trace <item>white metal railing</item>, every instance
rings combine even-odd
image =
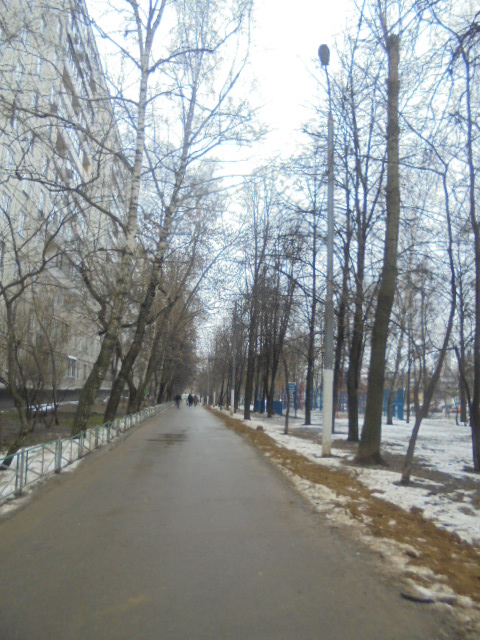
[[[43,477],[55,473],[59,473],[64,468],[77,461],[100,446],[111,441],[126,431],[158,413],[166,405],[158,405],[144,409],[136,414],[121,417],[112,422],[94,427],[74,436],[19,450],[8,459],[3,456],[4,468],[0,472],[0,504],[8,500],[22,495],[25,487],[39,481]]]

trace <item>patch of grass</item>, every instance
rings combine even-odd
[[[26,438],[23,446],[32,446],[53,441],[59,438],[66,438],[70,437],[76,409],[76,405],[73,404],[60,406],[58,413],[59,425],[55,425],[53,413],[50,413],[43,417],[37,419],[36,423]],[[0,419],[0,448],[6,450],[15,439],[19,429],[19,421],[17,413],[15,409],[10,409],[1,412]],[[104,424],[103,416],[104,406],[102,402],[97,402],[88,423],[90,428]],[[118,412],[120,417],[122,412]]]

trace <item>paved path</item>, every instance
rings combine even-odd
[[[443,626],[436,610],[402,600],[395,588],[376,574],[373,559],[338,532],[323,525],[321,517],[311,512],[289,483],[250,446],[202,408],[172,409],[140,426],[109,451],[102,450],[88,457],[75,472],[50,480],[27,506],[0,523],[0,639],[5,640],[230,640],[315,640],[431,640],[457,637]]]

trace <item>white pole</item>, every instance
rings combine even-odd
[[[333,307],[333,190],[334,186],[333,163],[333,118],[330,111],[328,126],[328,200],[327,204],[328,226],[327,249],[327,291],[325,309],[325,337],[323,407],[322,456],[327,457],[331,455],[331,449],[333,418],[333,337],[334,328]]]
[[[319,56],[326,73],[327,79],[329,104],[328,123],[328,148],[327,155],[328,181],[327,204],[327,286],[325,308],[324,364],[323,383],[323,420],[322,443],[322,455],[328,458],[331,454],[331,448],[333,424],[333,383],[334,379],[333,364],[334,322],[333,297],[333,247],[334,225],[334,151],[333,128],[333,117],[331,107],[331,95],[328,71],[329,57],[329,51],[325,44],[319,48]]]

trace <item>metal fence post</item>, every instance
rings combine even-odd
[[[20,451],[10,457],[12,465],[15,457],[15,469],[11,468],[16,477],[9,482],[9,492],[1,494],[0,503],[5,497],[20,496],[24,492],[25,486],[29,483],[28,479],[29,471],[33,474],[34,478],[43,476],[52,472],[51,459],[49,455],[47,464],[46,453],[53,453],[53,471],[58,474],[61,472],[64,459],[66,466],[74,461],[73,450],[74,440],[78,439],[78,459],[92,451],[92,440],[94,440],[96,449],[105,442],[105,435],[108,442],[140,423],[146,418],[157,414],[160,410],[160,405],[145,409],[133,415],[122,416],[114,422],[96,426],[94,434],[92,429],[77,436],[64,441],[60,438],[50,443],[41,445],[41,454],[37,457],[38,446]],[[36,471],[37,460],[40,465],[40,471]],[[70,441],[70,454],[67,448]]]
[[[29,458],[29,454],[30,450],[26,449],[25,453],[24,472],[24,485],[28,484],[28,478]]]
[[[60,473],[61,469],[62,451],[62,442],[61,438],[59,438],[56,443],[55,450],[55,473]]]
[[[15,495],[18,496],[22,495],[23,491],[24,480],[23,473],[24,475],[25,456],[25,452],[21,451],[17,456],[16,466],[15,489]]]

